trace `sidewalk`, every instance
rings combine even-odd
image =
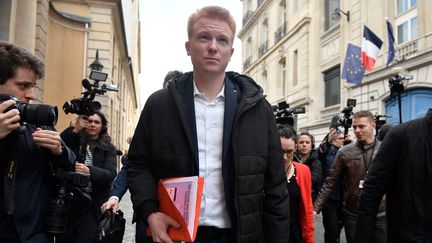
[[[134,243],[135,241],[135,224],[132,224],[133,209],[129,191],[128,190],[121,200],[119,208],[123,211],[125,219],[126,219],[126,227],[123,240],[124,243]]]
[[[132,203],[130,197],[129,190],[123,197],[120,203],[120,208],[123,212],[126,220],[126,227],[124,236],[123,243],[135,243],[135,224],[132,224],[132,220],[133,212]],[[324,232],[322,224],[322,214],[318,214],[315,218],[315,243],[324,243]],[[340,243],[346,243],[345,235],[344,230],[342,230]]]

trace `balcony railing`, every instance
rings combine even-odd
[[[259,46],[258,54],[260,58],[262,56],[268,51],[268,40],[266,41]]]
[[[243,17],[243,25],[245,25],[249,19],[250,19],[253,14],[253,11],[250,10],[249,9]]]
[[[397,47],[397,52],[399,57],[402,58],[406,58],[411,55],[416,53],[418,48],[417,39],[416,39],[403,44],[402,44]]]
[[[245,70],[249,67],[250,67],[252,61],[252,57],[250,56],[247,58],[246,59],[243,64],[243,70]]]
[[[274,36],[275,41],[274,39],[275,44],[281,40],[286,34],[286,22],[282,24],[277,30],[274,35]]]

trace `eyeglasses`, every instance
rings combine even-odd
[[[282,150],[284,157],[286,155],[288,157],[292,155],[293,155],[294,151],[296,150],[293,149],[291,150]]]

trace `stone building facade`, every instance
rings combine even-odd
[[[93,1],[71,0],[5,0],[0,2],[0,40],[5,40],[24,47],[44,60],[46,67],[46,74],[43,80],[38,81],[36,93],[37,97],[36,102],[56,105],[59,109],[59,120],[56,129],[60,131],[68,126],[75,116],[72,114],[66,115],[61,109],[65,101],[81,97],[82,87],[81,81],[91,75],[89,66],[94,60],[98,50],[99,60],[104,67],[102,72],[109,74],[106,83],[115,85],[120,92],[108,92],[96,98],[102,105],[101,111],[107,116],[109,123],[109,132],[117,149],[124,150],[128,148],[128,141],[133,134],[139,114],[139,98],[138,75],[140,71],[140,63],[138,7],[139,1],[133,0],[115,0]]]
[[[373,114],[393,116],[387,119],[387,123],[399,124],[399,111],[396,97],[391,96],[389,81],[397,73],[392,69],[399,67],[405,69],[405,77],[412,76],[411,80],[400,82],[404,88],[401,96],[402,102],[402,120],[406,121],[423,116],[432,105],[432,34],[431,15],[426,14],[432,10],[432,2],[423,0],[386,0],[382,1],[340,0],[325,0],[321,1],[305,0],[243,0],[243,25],[238,35],[243,44],[243,72],[253,77],[264,89],[271,103],[275,104],[284,99],[293,107],[304,106],[307,113],[296,115],[296,128],[301,131],[309,131],[320,140],[327,132],[331,118],[336,115],[345,107],[348,98],[357,99],[357,104],[353,111],[370,110]],[[368,26],[374,33],[384,41],[373,70],[366,73],[361,84],[349,84],[341,78],[340,79],[348,42],[361,46],[364,25]],[[394,35],[396,39],[396,61],[387,67],[387,51],[388,43],[385,16],[393,26]]]

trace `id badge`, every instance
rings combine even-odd
[[[363,188],[364,180],[360,180],[359,183],[359,188],[362,189]]]

